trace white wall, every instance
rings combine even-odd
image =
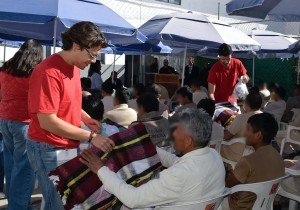
[[[14,48],[6,47],[6,51],[5,58],[6,61],[13,57],[13,55],[17,52],[18,48]],[[4,47],[2,46],[0,46],[0,65],[1,67],[4,60]]]

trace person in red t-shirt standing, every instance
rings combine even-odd
[[[82,94],[80,80],[80,70],[95,62],[101,48],[106,47],[107,43],[105,38],[97,26],[90,22],[79,22],[71,27],[68,31],[62,33],[62,51],[47,58],[37,66],[30,79],[29,86],[28,102],[31,119],[29,127],[29,140],[27,146],[29,159],[32,167],[36,173],[41,187],[43,196],[45,203],[44,210],[58,210],[63,209],[63,205],[53,183],[48,177],[49,172],[58,166],[77,155],[77,149],[80,142],[89,142],[95,146],[106,152],[111,151],[114,146],[113,141],[96,133],[99,129],[99,122],[91,118],[87,113],[82,110]],[[81,128],[81,121],[93,131],[87,131]]]
[[[208,79],[209,95],[210,98],[216,101],[216,103],[225,102],[229,102],[236,103],[238,99],[232,98],[232,94],[237,83],[239,78],[242,79],[243,83],[248,83],[249,79],[247,72],[241,61],[235,58],[232,58],[232,49],[230,45],[224,43],[219,47],[218,52],[220,59],[211,69],[209,73]]]
[[[1,100],[0,105],[0,129],[3,136],[4,146],[4,161],[6,184],[6,192],[8,199],[8,210],[26,210],[31,209],[30,204],[30,200],[34,185],[35,179],[34,172],[31,167],[27,156],[26,143],[28,140],[28,125],[30,121],[30,117],[28,113],[28,108],[27,103],[28,97],[29,79],[35,66],[42,61],[42,54],[43,50],[41,44],[32,39],[25,42],[11,59],[4,63],[4,64],[0,70],[0,96]]]

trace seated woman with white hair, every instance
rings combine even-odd
[[[143,208],[164,205],[164,204],[175,205],[198,202],[205,199],[218,196],[224,192],[225,186],[225,169],[221,157],[215,150],[208,147],[211,136],[212,126],[212,121],[209,115],[200,110],[192,109],[186,109],[181,114],[176,128],[173,134],[174,138],[174,146],[177,151],[185,154],[180,158],[159,148],[157,150],[159,157],[163,166],[167,168],[160,173],[158,178],[150,181],[144,184],[139,187],[135,187],[128,184],[108,168],[104,164],[92,151],[87,150],[82,153],[82,162],[86,164],[95,173],[96,173],[107,191],[115,195],[122,203],[130,208]]]

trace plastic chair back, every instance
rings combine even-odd
[[[245,137],[237,137],[239,138],[234,138],[229,141],[222,141],[220,147],[219,147],[221,150],[221,146],[224,145],[230,146],[231,145],[237,143],[246,144],[246,140]],[[253,152],[253,148],[249,146],[245,145],[245,148],[242,156],[245,156],[251,154]],[[224,163],[230,164],[232,167],[234,169],[237,163],[237,162],[227,159],[223,157],[222,158]],[[220,150],[219,151],[220,153]]]
[[[251,192],[256,194],[257,196],[256,200],[252,208],[252,209],[259,210],[264,210],[271,209],[273,204],[274,199],[278,191],[281,181],[289,176],[289,174],[286,175],[277,179],[264,182],[237,185],[231,188],[231,194],[238,192]]]
[[[194,203],[189,203],[177,205],[165,205],[156,207],[155,210],[196,210],[217,210],[225,197],[229,195],[230,192],[227,188],[224,193],[221,195],[215,198],[209,199],[202,201]]]
[[[291,143],[293,144],[300,145],[300,141],[295,140],[291,139],[291,132],[295,130],[299,131],[300,133],[300,127],[297,127],[289,125],[287,127],[287,131],[286,138],[283,139],[281,143],[280,153],[282,156],[284,149],[284,147],[286,143]]]

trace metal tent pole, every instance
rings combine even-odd
[[[181,81],[182,87],[184,85],[185,67],[186,58],[187,50],[187,43],[185,46],[183,58],[183,65],[181,74],[182,82]]]
[[[4,40],[4,49],[3,60],[3,64],[6,60],[6,40]]]
[[[255,74],[255,56],[253,53],[252,66],[252,85],[254,88],[255,84],[255,78],[254,80]]]
[[[53,53],[57,52],[56,51],[57,39],[57,18],[55,18],[54,21],[54,31],[53,36],[54,34],[53,41]]]
[[[115,71],[115,66],[116,58],[116,54],[114,54],[114,58],[113,67],[113,71]]]
[[[131,67],[131,87],[133,87],[133,80],[134,76],[133,78],[134,70],[134,56],[133,54],[131,58],[132,58],[131,62],[132,60]]]

